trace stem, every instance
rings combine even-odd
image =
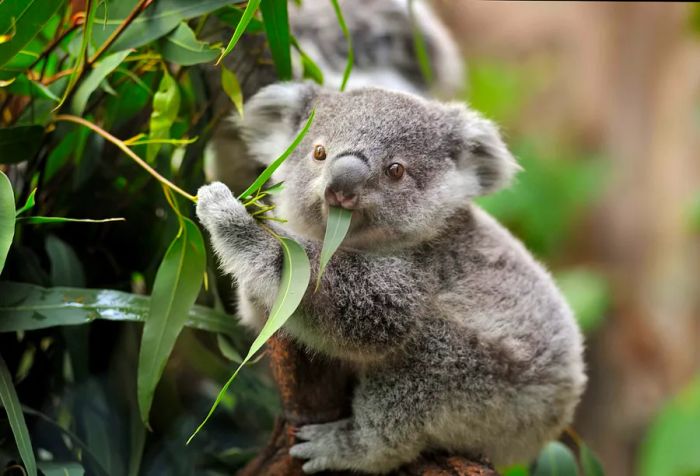
[[[99,48],[92,57],[87,60],[87,65],[93,65],[112,45],[129,25],[133,22],[135,18],[151,4],[153,0],[140,0],[125,19],[120,24],[115,30]]]
[[[79,124],[90,129],[112,143],[119,148],[157,180],[182,196],[195,203],[197,202],[197,197],[186,192],[162,176],[129,148],[123,141],[115,137],[108,132],[96,125],[80,117],[72,115],[63,114],[55,116],[55,121],[60,121],[71,122]]]

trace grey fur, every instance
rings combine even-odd
[[[447,30],[425,2],[418,0],[414,1],[416,26],[424,38],[434,72],[433,85],[426,84],[417,62],[413,39],[413,29],[406,0],[341,0],[340,5],[353,42],[355,59],[347,88],[353,89],[370,85],[424,95],[430,92],[440,97],[454,97],[464,86],[464,64],[455,43]],[[331,2],[327,0],[304,0],[301,6],[289,4],[289,18],[292,31],[301,46],[317,63],[324,74],[326,87],[337,89],[340,85],[347,58],[347,43],[338,24]],[[235,191],[241,192],[261,171],[260,163],[253,158],[246,156],[238,128],[230,121],[225,121],[217,128],[211,145],[212,153],[207,161],[206,173],[209,178],[223,181]],[[273,80],[269,70],[267,75],[255,75],[254,85],[266,85]],[[301,60],[297,54],[294,58],[294,77],[302,78]],[[240,54],[227,56],[227,61],[234,61]],[[219,104],[229,104],[228,98],[223,97]],[[244,91],[247,100],[249,94],[248,86]],[[212,76],[218,75],[218,71],[212,71]]]
[[[506,185],[518,168],[492,123],[460,104],[445,104],[382,89],[362,89],[346,93],[331,92],[306,83],[288,83],[267,87],[250,100],[240,127],[252,153],[266,163],[293,138],[313,106],[317,118],[302,143],[274,176],[286,185],[276,200],[278,214],[290,221],[276,230],[301,242],[316,268],[327,210],[323,192],[335,180],[333,162],[351,155],[350,167],[364,167],[352,185],[358,199],[350,233],[326,269],[318,292],[309,291],[302,302],[299,315],[290,319],[283,330],[313,351],[344,359],[356,368],[360,380],[354,394],[352,419],[301,428],[291,455],[305,459],[305,472],[348,469],[366,472],[388,472],[426,450],[440,449],[473,456],[485,455],[498,465],[529,461],[547,440],[555,438],[570,421],[585,384],[581,336],[570,310],[549,276],[514,237],[469,200]],[[249,325],[260,328],[273,302],[279,282],[281,251],[276,241],[259,227],[224,185],[216,183],[200,188],[197,214],[210,233],[223,268],[238,280],[241,318]],[[392,162],[402,162],[407,173],[397,182],[384,173]],[[312,159],[315,144],[323,144],[328,155],[323,162]]]

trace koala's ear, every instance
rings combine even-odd
[[[310,113],[313,100],[319,92],[318,86],[309,82],[289,82],[270,85],[262,89],[245,103],[243,116],[235,119],[236,125],[248,148],[249,153],[258,160],[266,164],[270,163],[282,153],[287,148]]]
[[[505,144],[495,124],[478,113],[458,105],[460,118],[458,132],[460,145],[458,149],[457,160],[458,168],[469,177],[469,182],[476,186],[475,195],[484,195],[500,189],[508,185],[515,174],[521,169]]]

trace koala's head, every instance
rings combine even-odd
[[[251,156],[268,165],[288,147],[314,108],[316,117],[301,143],[275,174],[274,179],[284,182],[284,189],[277,197],[278,215],[286,219],[294,231],[315,238],[323,238],[328,206],[339,206],[353,210],[352,227],[345,244],[358,247],[413,243],[429,239],[441,230],[458,209],[466,207],[471,198],[491,192],[507,184],[518,168],[493,123],[461,104],[446,104],[392,91],[370,88],[341,93],[324,89],[309,83],[281,83],[264,88],[248,101],[239,126]]]

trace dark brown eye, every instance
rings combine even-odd
[[[322,161],[326,159],[326,153],[325,148],[321,145],[316,145],[314,148],[313,153],[313,157],[315,160]]]
[[[405,170],[403,165],[402,165],[398,163],[392,163],[386,170],[387,175],[393,179],[397,180],[401,178],[402,178],[403,175]]]

